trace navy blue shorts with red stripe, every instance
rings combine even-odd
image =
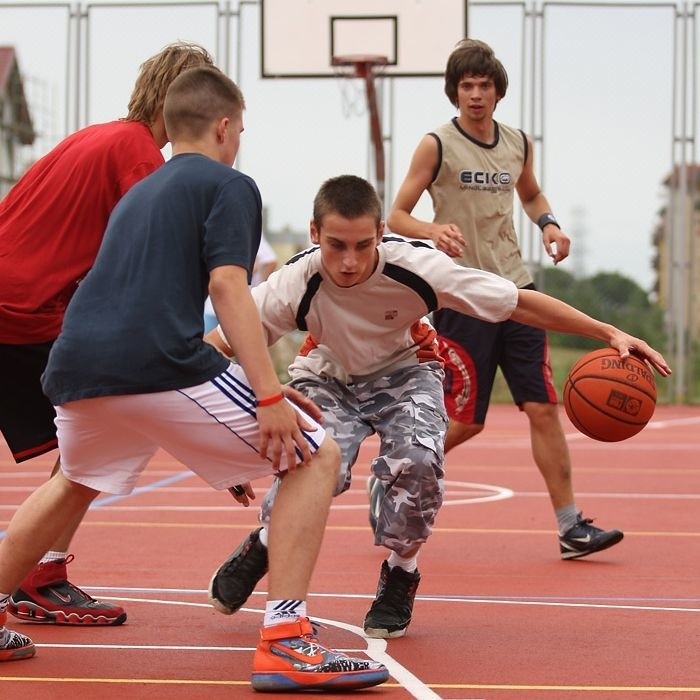
[[[484,424],[497,369],[501,369],[515,403],[520,407],[525,402],[558,403],[557,395],[553,381],[546,334],[543,330],[509,320],[498,323],[490,323],[444,308],[434,314],[434,324],[437,331],[440,353],[445,363],[445,403],[449,417],[465,424]]]

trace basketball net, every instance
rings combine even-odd
[[[384,202],[385,180],[385,166],[383,136],[374,81],[375,76],[389,63],[386,56],[357,54],[358,55],[334,56],[331,62],[337,76],[342,79],[341,85],[353,83],[346,78],[361,78],[364,83],[366,106],[369,111],[369,129],[375,157],[375,168],[377,191],[380,201]],[[343,106],[345,117],[351,113],[360,114],[358,110],[359,95],[356,91],[351,98],[341,87],[343,98]]]
[[[356,80],[349,80],[349,78],[364,78],[371,71],[372,76],[381,76],[388,61],[385,56],[375,55],[356,54],[332,57],[331,65],[337,78],[341,96],[341,104],[344,117],[359,116],[365,114],[368,107],[364,83]]]

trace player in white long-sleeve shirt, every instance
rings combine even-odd
[[[380,451],[370,467],[384,489],[376,514],[375,543],[390,550],[382,565],[376,598],[364,620],[364,633],[375,638],[403,636],[411,620],[413,602],[420,577],[417,568],[418,551],[430,534],[443,497],[443,447],[447,420],[444,407],[442,361],[437,351],[436,334],[424,317],[438,308],[450,308],[492,323],[511,318],[554,330],[581,334],[607,341],[625,356],[631,348],[647,357],[663,374],[669,370],[662,357],[644,342],[589,317],[563,303],[532,290],[518,290],[512,282],[488,272],[462,267],[427,244],[384,236],[380,202],[373,187],[362,178],[346,175],[326,180],[316,197],[310,229],[314,247],[297,255],[252,291],[269,344],[296,328],[309,333],[290,369],[291,385],[316,402],[324,415],[324,426],[340,446],[343,461],[335,495],[347,489],[362,440],[376,432],[380,438]],[[266,526],[254,531],[215,573],[210,585],[210,598],[215,607],[228,615],[241,607],[267,569]],[[221,331],[216,329],[207,338],[227,354],[231,352]],[[261,520],[266,524],[276,489],[274,485],[263,502]],[[246,503],[253,493],[247,484],[240,501]]]

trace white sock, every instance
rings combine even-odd
[[[263,625],[266,627],[292,622],[307,616],[306,609],[306,601],[300,600],[267,600]]]
[[[42,558],[39,563],[39,564],[65,560],[67,557],[67,553],[51,550],[46,553]]]
[[[568,530],[575,526],[578,521],[579,512],[575,503],[558,509],[555,512],[557,520],[559,533],[561,535],[565,534]]]
[[[267,526],[263,526],[259,533],[259,540],[261,544],[267,548],[268,546],[268,538],[269,538]]]
[[[405,558],[400,556],[393,551],[391,551],[387,560],[387,562],[390,568],[397,566],[410,573],[416,571],[418,554],[411,557]]]

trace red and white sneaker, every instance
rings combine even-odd
[[[6,618],[6,612],[0,612],[0,662],[27,659],[33,657],[36,651],[34,644],[30,638],[15,631],[5,628]]]
[[[66,565],[75,558],[70,554],[67,559],[38,564],[23,581],[19,589],[13,593],[8,604],[8,612],[19,619],[30,622],[66,625],[87,625],[96,626],[119,625],[125,621],[127,616],[123,608],[111,603],[96,600],[67,580]]]
[[[254,657],[252,679],[252,686],[255,690],[272,692],[276,691],[339,690],[349,690],[369,687],[384,683],[389,677],[388,669],[380,663],[364,659],[349,657],[339,652],[323,647],[316,638],[314,630],[308,618],[301,618],[295,621],[261,629],[261,638]]]

